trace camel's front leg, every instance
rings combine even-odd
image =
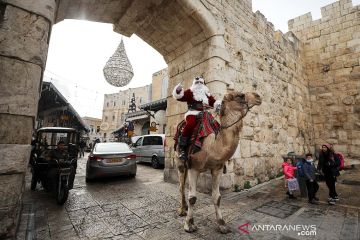
[[[196,191],[197,179],[199,175],[199,172],[193,169],[189,169],[188,171],[189,177],[189,193],[188,198],[189,204],[187,216],[185,221],[184,228],[186,232],[193,232],[197,230],[197,228],[194,223],[193,213],[195,204],[197,199],[196,196]]]
[[[223,168],[219,168],[221,169],[213,170],[212,171],[212,200],[214,204],[216,215],[216,217],[218,228],[220,232],[225,234],[231,232],[229,228],[226,225],[224,220],[223,219],[222,214],[220,209],[220,205],[221,197],[219,189],[220,182]]]
[[[179,216],[186,216],[187,213],[186,212],[188,207],[185,198],[185,186],[187,175],[187,170],[184,165],[179,165],[178,168],[179,183],[180,201],[180,208],[178,208],[178,212]]]

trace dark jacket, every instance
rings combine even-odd
[[[315,167],[313,162],[309,163],[309,162],[305,160],[302,165],[302,170],[307,181],[308,180],[313,180],[317,179],[315,177]]]
[[[330,175],[337,176],[339,175],[339,171],[338,167],[340,167],[335,163],[340,162],[337,155],[330,151],[326,153],[322,152],[321,152],[319,157],[318,170],[322,170],[322,172],[326,175]]]

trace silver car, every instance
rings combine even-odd
[[[133,145],[133,151],[135,155],[136,153],[137,162],[149,162],[151,163],[153,168],[160,168],[160,166],[164,165],[164,161],[165,153],[164,155],[165,141],[165,134],[154,134],[150,135],[146,135],[140,136],[139,137]]]
[[[116,142],[110,142],[108,143],[97,143],[94,147],[88,158],[86,168],[86,181],[96,178],[112,176],[128,176],[135,177],[137,172],[136,157],[132,150],[126,143]]]

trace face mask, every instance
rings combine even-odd
[[[307,159],[306,161],[310,163],[314,162],[313,161],[313,159]]]

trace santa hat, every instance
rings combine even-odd
[[[203,76],[199,76],[195,77],[193,81],[193,85],[195,85],[195,82],[202,82],[202,84],[205,84],[205,80],[204,80]]]

